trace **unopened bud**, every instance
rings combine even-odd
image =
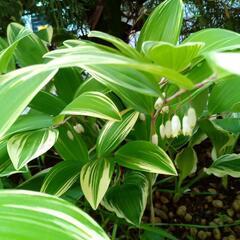
[[[71,131],[68,130],[67,133],[68,138],[71,140],[75,139],[74,138],[74,137]]]
[[[165,137],[165,128],[164,124],[161,124],[159,130],[161,138],[164,139]]]
[[[196,113],[194,108],[189,108],[188,113],[188,121],[191,128],[194,128],[196,124],[197,120]]]
[[[152,137],[152,142],[154,145],[158,145],[158,135],[157,134],[153,134]]]
[[[176,137],[180,134],[181,130],[181,123],[179,117],[176,115],[175,114],[172,118],[171,124],[172,130],[172,136],[175,137]]]
[[[172,129],[171,122],[172,121],[168,120],[165,125],[165,134],[167,138],[170,138],[172,135]]]
[[[141,113],[140,112],[139,118],[141,121],[145,121],[146,119],[146,118],[145,114]]]
[[[182,132],[184,136],[191,136],[192,134],[192,128],[190,127],[189,120],[188,116],[184,116],[182,122]]]
[[[168,113],[169,111],[169,106],[166,106],[162,107],[162,113]]]
[[[74,126],[73,127],[76,132],[80,134],[83,133],[85,132],[83,131],[85,131],[83,126],[82,125],[78,123],[79,124],[77,124]]]
[[[160,96],[156,101],[154,105],[154,107],[156,110],[161,109],[164,103],[164,101]]]

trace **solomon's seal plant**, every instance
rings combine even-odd
[[[240,132],[239,117],[240,86],[239,81],[240,70],[239,52],[233,52],[239,48],[240,34],[222,29],[205,29],[192,34],[182,42],[180,37],[183,15],[183,4],[181,0],[166,0],[155,9],[142,28],[135,49],[118,38],[108,34],[96,31],[90,32],[89,38],[97,38],[109,43],[114,47],[83,40],[66,40],[61,48],[49,52],[47,46],[52,34],[46,30],[46,34],[36,35],[19,24],[13,23],[8,26],[6,47],[0,53],[0,174],[2,178],[20,172],[25,180],[18,188],[43,192],[39,193],[16,191],[0,191],[0,211],[8,211],[5,201],[7,197],[12,201],[16,201],[20,206],[14,206],[17,212],[27,208],[22,218],[31,219],[23,226],[14,230],[28,235],[33,218],[43,222],[51,215],[48,224],[65,231],[60,239],[109,239],[88,216],[67,203],[63,209],[56,209],[58,203],[64,205],[64,201],[42,193],[46,193],[72,200],[75,204],[83,195],[93,209],[104,208],[135,226],[140,226],[141,220],[148,202],[151,213],[151,219],[154,223],[154,213],[152,205],[152,190],[158,175],[171,175],[176,184],[175,197],[176,202],[191,185],[185,179],[197,169],[197,157],[194,147],[208,137],[212,144],[212,165],[200,172],[200,174],[213,174],[226,179],[227,174],[236,177],[240,177],[240,155],[232,153]],[[33,159],[38,159],[38,174],[33,176]],[[71,215],[60,225],[56,226],[55,218],[63,220],[62,215]],[[11,221],[0,224],[9,228],[14,226],[18,220]],[[50,154],[57,159],[54,163],[49,164]],[[46,217],[39,212],[46,208]],[[9,238],[11,231],[7,231],[5,239]],[[54,228],[49,228],[49,232],[55,232]],[[36,230],[35,239],[40,235]],[[39,208],[38,212],[32,206]],[[8,217],[12,220],[10,211]],[[65,228],[65,224],[72,225]]]

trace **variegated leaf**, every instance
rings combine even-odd
[[[105,125],[100,134],[97,140],[97,152],[98,156],[102,156],[107,154],[114,150],[127,136],[134,126],[138,118],[139,113],[132,110],[127,112],[122,115],[122,120],[117,122],[115,121],[110,121]]]
[[[63,111],[62,110],[61,114],[76,115],[82,115],[105,119],[110,120],[121,120],[121,117],[117,107],[116,106],[112,100],[102,93],[93,91],[89,92],[87,92],[83,93],[72,101],[69,105],[67,105]]]
[[[110,183],[113,172],[113,163],[111,163],[108,159],[104,158],[100,159],[97,159],[85,164],[81,170],[80,179],[82,190],[86,198],[92,207],[93,209],[97,209],[98,206],[105,194],[107,190]]]
[[[7,144],[7,149],[11,160],[16,170],[19,170],[29,162],[34,159],[38,157],[49,150],[55,143],[57,139],[58,135],[58,131],[56,130],[52,130],[48,129],[50,130],[43,130],[33,131],[17,134],[10,138]]]

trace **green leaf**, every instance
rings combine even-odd
[[[184,70],[188,67],[189,67],[193,59],[197,57],[201,48],[205,45],[201,42],[187,43],[176,46],[172,44],[163,42],[152,42],[146,41],[148,42],[144,42],[143,47],[145,54],[149,59],[158,64],[164,67],[173,69],[179,72],[183,71]]]
[[[167,0],[163,2],[154,10],[145,23],[141,31],[137,44],[137,49],[140,50],[142,45],[144,41],[161,41],[168,42],[174,44],[178,42],[181,29],[182,25],[183,15],[183,4],[181,0]]]
[[[231,132],[235,134],[239,134],[240,132],[240,117],[239,113],[233,113],[232,116],[222,119],[217,119],[213,121],[216,125],[220,126],[221,128],[227,131]]]
[[[49,25],[48,27],[47,25],[47,28],[41,30],[35,33],[39,38],[46,42],[50,44],[52,40],[53,34],[53,27]]]
[[[44,63],[43,62],[43,60],[42,56],[48,51],[47,48],[39,38],[33,33],[30,35],[26,36],[23,40],[19,41],[19,42],[16,49],[14,53],[18,63],[19,63],[21,67],[30,66],[28,65]],[[8,26],[7,31],[7,35],[9,44],[11,44],[16,41],[17,38],[19,33],[24,27],[21,25],[17,23],[10,23]]]
[[[58,139],[54,146],[57,151],[57,152],[61,157],[62,159],[70,161],[76,161],[83,165],[89,161],[88,156],[88,150],[86,144],[83,139],[81,135],[76,132],[73,127],[70,123],[66,123],[58,128],[59,134]]]
[[[31,101],[38,92],[50,81],[57,71],[58,70],[48,70],[42,65],[36,65],[29,67],[20,69],[0,76],[0,106],[1,104],[0,113],[1,116],[0,121],[0,139],[8,130]]]
[[[226,175],[229,175],[233,177],[240,177],[240,155],[238,154],[225,154],[227,155],[223,155],[216,159],[209,168],[208,168],[204,170],[208,173],[206,174],[213,174],[218,177],[222,177]]]
[[[54,240],[58,239],[65,240],[77,240],[81,239],[88,240],[109,240],[109,239],[102,229],[94,220],[81,210],[66,201],[50,195],[30,191],[16,190],[0,190],[0,230],[2,239],[27,240],[33,239],[36,240],[42,240],[44,236],[49,240]]]
[[[34,159],[38,157],[49,150],[54,144],[56,142],[58,135],[58,131],[56,130],[36,130],[38,131],[33,131],[17,134],[12,137],[8,140],[7,147],[10,158],[16,170],[18,170],[25,166],[27,163]]]
[[[210,95],[209,100],[208,109],[211,114],[216,113],[221,113],[226,111],[229,112],[239,111],[240,109],[238,105],[240,102],[240,93],[239,95],[240,87],[240,78],[237,76],[232,75],[234,76],[229,76],[222,79],[216,82],[216,84],[213,88]]]
[[[149,172],[151,173],[155,173],[173,175],[177,175],[176,170],[171,160],[167,154],[159,147],[147,141],[133,141],[126,144],[117,151],[115,155],[116,162],[120,165],[131,169]]]
[[[91,161],[83,166],[81,170],[80,179],[82,190],[86,198],[92,207],[94,209],[98,209],[97,208],[105,194],[109,186],[113,172],[114,168],[113,169],[113,164],[107,159],[105,158],[101,158],[103,159],[98,159]]]
[[[48,173],[45,178],[40,191],[43,192],[58,196],[62,196],[78,179],[79,177],[81,166],[78,162],[74,161],[64,161],[55,165]]]
[[[181,186],[182,181],[191,174],[195,172],[197,168],[197,155],[195,151],[192,147],[186,147],[188,148],[184,148],[181,152],[177,154],[175,161],[178,169],[179,169],[179,180]]]
[[[121,117],[117,107],[116,106],[112,100],[102,93],[94,91],[90,92],[86,92],[82,94],[76,98],[69,104],[65,107],[61,114],[66,115],[82,115],[105,119],[110,120],[121,120]]]
[[[121,53],[128,57],[136,59],[142,58],[141,54],[135,49],[130,46],[129,44],[125,43],[122,39],[118,38],[106,33],[98,31],[91,31],[88,35],[88,37],[92,37],[101,39],[111,43],[112,44],[118,49],[122,52]]]
[[[127,173],[124,179],[124,183],[120,185],[116,185],[110,188],[107,193],[102,203],[105,208],[110,211],[114,212],[118,217],[123,218],[130,223],[135,225],[139,225],[145,209],[146,207],[147,199],[149,188],[149,181],[144,173],[138,172],[131,172]]]
[[[115,149],[127,136],[134,126],[138,118],[139,113],[138,113],[134,111],[128,111],[122,115],[122,120],[117,122],[115,121],[109,121],[103,128],[97,140],[97,147],[96,145],[97,154],[99,157],[105,155],[106,155]]]
[[[208,29],[204,29],[200,31],[193,33],[187,38],[182,42],[184,43],[197,42],[204,42],[205,46],[200,50],[200,54],[201,54],[212,51],[222,51],[231,50],[239,48],[240,44],[240,34],[239,34],[235,32],[223,29],[217,28],[210,28]]]

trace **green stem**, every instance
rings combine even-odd
[[[227,176],[223,176],[221,180],[223,186],[226,190],[228,187],[228,176],[226,175]]]
[[[110,239],[115,240],[116,238],[116,236],[118,225],[116,222],[113,227],[112,236],[112,238]]]

